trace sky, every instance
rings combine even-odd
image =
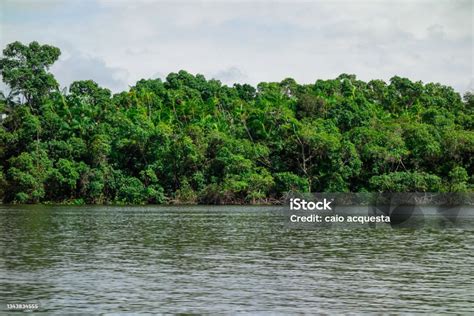
[[[60,59],[50,68],[63,87],[76,80],[91,79],[115,92],[127,89],[143,78],[165,78],[168,73],[184,69],[193,74],[200,73],[229,85],[237,82],[255,84],[264,81],[280,81],[290,76],[300,83],[313,83],[318,79],[332,79],[343,73],[355,74],[360,80],[382,79],[388,82],[395,75],[425,82],[440,82],[462,93],[474,90],[473,59],[473,1],[442,0],[422,1],[261,1],[223,0],[219,1],[89,0],[0,0],[0,49],[14,41],[29,42],[34,41],[59,47],[62,52]]]

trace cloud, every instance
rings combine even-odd
[[[129,75],[126,70],[114,67],[110,67],[100,58],[81,55],[77,52],[65,58],[60,59],[58,62],[51,67],[51,71],[63,87],[68,86],[73,82],[79,80],[93,80],[100,85],[108,88],[115,92],[128,89],[128,83],[127,79]]]
[[[472,77],[469,82],[466,86],[465,90],[470,92],[474,93],[474,77]]]
[[[405,76],[415,80],[440,82],[451,86],[463,93],[473,74],[473,1],[378,1],[354,2],[337,0],[312,2],[304,1],[181,1],[175,2],[146,0],[126,1],[94,0],[49,1],[54,4],[32,13],[23,7],[32,0],[10,2],[1,2],[0,41],[2,45],[14,40],[26,41],[37,40],[58,46],[80,56],[74,58],[90,66],[78,69],[71,63],[60,71],[69,81],[76,77],[96,77],[103,81],[103,85],[116,88],[134,84],[137,80],[184,69],[192,73],[211,74],[229,85],[234,81],[243,81],[253,84],[263,81],[278,81],[290,76],[302,83],[310,83],[318,79],[334,78],[341,73],[353,73],[363,80],[378,79],[386,80],[395,75]]]
[[[238,68],[236,67],[229,67],[229,68],[219,71],[213,75],[209,76],[212,78],[217,79],[224,83],[225,84],[229,85],[233,85],[233,83],[244,83],[248,78],[248,76]]]

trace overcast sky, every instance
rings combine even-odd
[[[170,2],[147,0],[114,1],[106,0],[0,0],[0,45],[2,49],[10,42],[17,40],[27,43],[34,40],[59,47],[62,51],[61,58],[51,69],[63,86],[75,80],[92,79],[114,91],[125,89],[141,78],[164,78],[167,74],[181,69],[219,79],[224,83],[245,82],[253,84],[263,81],[280,81],[289,76],[301,83],[313,83],[317,79],[335,78],[342,73],[351,73],[364,80],[383,79],[387,81],[395,75],[425,82],[438,82],[452,86],[461,93],[474,88],[473,63],[473,1],[346,1],[177,1]]]

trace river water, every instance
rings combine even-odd
[[[50,314],[141,313],[228,313],[233,312],[265,314],[319,313],[443,313],[449,312],[465,314],[474,313],[474,218],[461,219],[465,225],[455,227],[426,224],[423,228],[393,229],[388,225],[372,229],[365,227],[355,228],[303,230],[285,228],[280,209],[273,207],[215,207],[203,206],[181,207],[102,207],[0,206],[0,313],[7,311],[7,304],[39,304],[38,312]]]

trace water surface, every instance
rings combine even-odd
[[[233,312],[289,314],[302,312],[345,313],[389,312],[474,313],[474,225],[472,217],[463,220],[465,224],[457,227],[427,223],[422,229],[393,229],[388,225],[374,229],[365,228],[302,230],[290,230],[284,227],[281,210],[274,207],[92,207],[0,206],[0,311],[6,311],[7,303],[39,303],[39,312],[54,313],[169,313],[189,312],[200,313],[226,313]]]

